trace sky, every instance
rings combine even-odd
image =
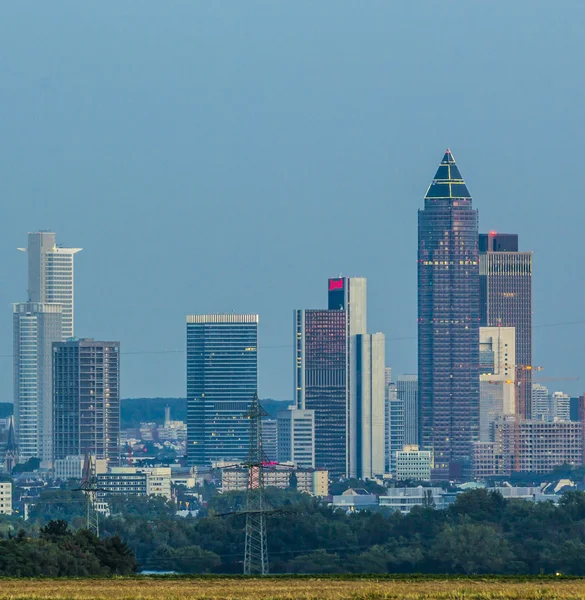
[[[521,249],[534,251],[534,362],[548,388],[576,394],[585,391],[585,284],[583,256],[585,125],[585,2],[526,0],[483,2],[454,1],[324,0],[208,2],[201,0],[86,2],[55,0],[48,2],[0,2],[0,201],[2,209],[0,312],[0,402],[12,399],[12,302],[26,301],[26,256],[15,250],[26,244],[27,231],[54,230],[60,244],[85,248],[76,258],[76,335],[122,342],[122,396],[185,396],[185,315],[190,313],[259,312],[259,396],[292,399],[292,310],[326,307],[327,278],[341,274],[368,278],[368,330],[387,335],[386,360],[395,373],[416,373],[416,277],[417,211],[446,148],[451,148],[480,213],[480,231],[518,232]]]

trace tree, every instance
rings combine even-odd
[[[54,542],[59,540],[64,537],[70,537],[72,534],[67,521],[63,520],[52,520],[44,527],[40,528],[40,538],[46,540]]]
[[[468,574],[503,573],[508,572],[509,564],[513,557],[508,544],[504,537],[491,526],[468,522],[454,525],[445,525],[433,543],[431,557],[440,568],[440,572],[448,572]]]

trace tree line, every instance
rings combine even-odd
[[[9,534],[0,539],[0,576],[25,577],[43,576],[47,577],[72,576],[111,575],[117,574],[124,575],[134,573],[138,565],[132,552],[118,535],[101,539],[85,529],[71,530],[67,521],[51,521],[39,530],[38,536],[32,537],[22,528],[16,535]]]
[[[556,505],[551,502],[534,503],[516,499],[506,500],[497,492],[480,489],[459,494],[454,504],[445,510],[437,510],[431,505],[413,508],[408,515],[384,510],[350,513],[332,509],[321,501],[293,491],[270,489],[268,493],[269,503],[281,510],[267,517],[270,570],[274,573],[368,573],[521,574],[560,573],[585,576],[585,492],[566,492]],[[111,516],[101,521],[102,543],[123,544],[127,551],[124,570],[131,569],[134,557],[141,569],[187,573],[242,573],[245,517],[237,512],[244,506],[244,494],[233,492],[213,497],[198,518],[176,518],[174,505],[161,498],[131,497],[113,499]],[[61,515],[77,526],[83,526],[83,505],[66,496],[67,492],[52,492],[51,502],[33,507],[27,526],[31,536],[40,527],[46,527],[46,520]],[[86,544],[87,531],[68,532],[68,543]],[[47,533],[34,541],[37,547],[47,543]],[[105,563],[92,560],[95,568],[113,569]],[[1,542],[17,545],[19,541],[12,539]],[[60,503],[54,494],[65,494]]]

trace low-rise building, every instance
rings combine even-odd
[[[454,494],[448,494],[442,488],[434,487],[420,487],[400,488],[389,488],[384,496],[379,496],[379,504],[380,508],[387,508],[407,514],[415,506],[424,506],[433,507],[437,509],[446,509],[454,500]]]
[[[431,481],[431,471],[433,462],[432,451],[420,450],[418,445],[405,445],[401,451],[396,452],[396,479],[400,480]]]
[[[296,486],[297,491],[316,496],[328,496],[328,471],[320,469],[296,469],[283,465],[264,468],[264,487],[275,487],[281,489],[285,489]],[[224,468],[222,472],[222,492],[246,490],[248,481],[248,471],[244,468]],[[294,480],[293,473],[296,478],[296,483]]]
[[[171,498],[171,467],[156,467],[154,468],[148,468],[140,469],[147,474],[147,495],[162,496],[170,500]]]
[[[340,495],[334,495],[332,498],[331,506],[336,509],[338,508],[350,512],[362,510],[369,510],[377,508],[378,504],[378,497],[374,494],[370,494],[364,489],[353,489],[349,488]]]
[[[161,496],[171,500],[171,469],[167,467],[146,468],[126,467],[113,467],[108,473],[98,474],[97,478],[99,491],[98,496],[103,497],[114,494],[119,495],[148,495]]]
[[[58,459],[54,461],[54,476],[56,480],[82,479],[85,462],[85,455],[74,455],[72,456],[67,456],[63,459]],[[104,459],[94,459],[96,474],[101,474],[107,472],[107,461]]]
[[[12,515],[12,482],[0,482],[0,514],[5,515]]]

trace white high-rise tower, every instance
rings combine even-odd
[[[51,461],[53,453],[52,343],[74,337],[74,255],[82,249],[57,247],[54,232],[36,232],[28,234],[28,247],[18,249],[28,253],[28,302],[13,304],[14,405],[15,417],[15,430],[21,461],[34,457]]]
[[[74,337],[74,256],[82,248],[68,248],[57,246],[55,232],[43,232],[28,233],[28,248],[18,248],[28,254],[28,302],[59,304],[62,306],[62,334],[64,339]]]

